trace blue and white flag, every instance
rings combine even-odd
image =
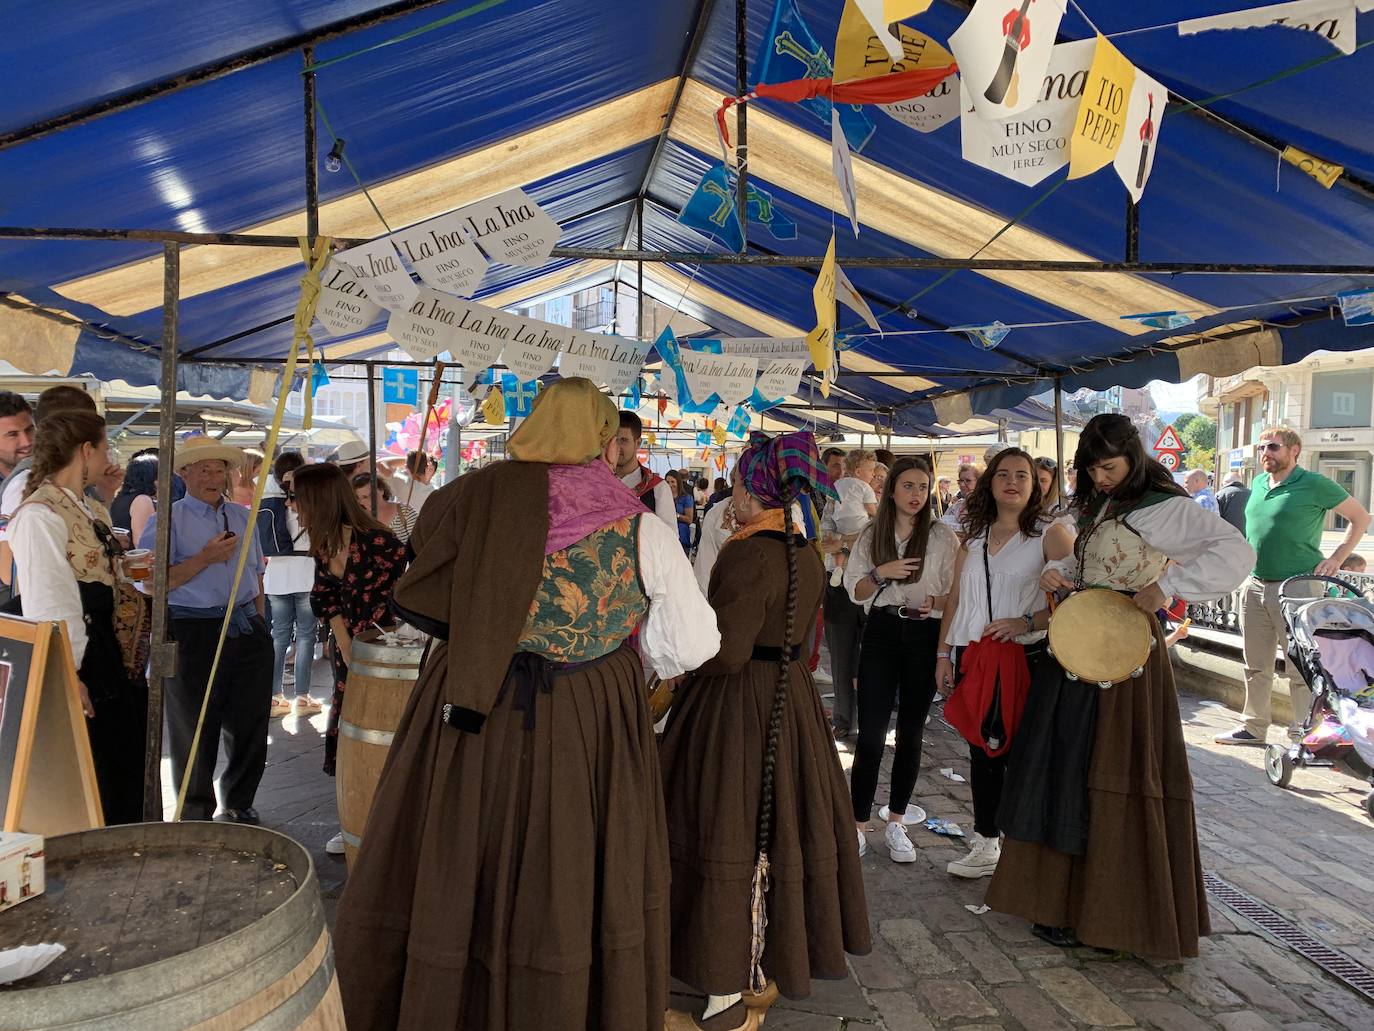
[[[736,209],[737,177],[717,161],[704,175],[677,218],[681,224],[718,238],[732,251],[741,252],[744,244]],[[773,196],[750,181],[746,186],[749,225],[761,228],[778,240],[791,240],[797,237],[797,225],[774,205]]]
[[[797,8],[795,0],[777,0],[771,20],[755,65],[757,72],[756,82],[775,83],[807,78],[832,78],[833,64],[830,54],[816,40]],[[839,104],[837,109],[842,130],[852,152],[860,152],[872,136],[876,126],[861,105]],[[820,120],[830,132],[832,103],[828,98],[816,97],[799,102],[800,106]]]
[[[1174,330],[1193,324],[1194,320],[1192,316],[1176,311],[1159,311],[1161,312],[1135,314],[1122,316],[1123,319],[1134,321],[1149,328],[1160,330]]]
[[[666,367],[672,370],[676,389],[675,400],[680,410],[685,414],[709,414],[719,406],[720,400],[714,393],[700,402],[694,401],[680,357],[680,345],[670,327],[665,327],[656,340],[654,345]],[[721,348],[719,340],[699,340],[695,349],[720,354]]]
[[[540,381],[536,379],[522,383],[513,373],[501,373],[500,388],[504,397],[505,413],[508,418],[516,417],[523,418],[529,415],[540,388]]]
[[[1345,326],[1357,326],[1374,324],[1374,291],[1348,291],[1337,294]]]

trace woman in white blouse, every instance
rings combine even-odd
[[[966,502],[965,536],[955,564],[954,586],[944,610],[936,675],[939,692],[947,697],[955,686],[955,667],[952,650],[958,649],[957,666],[966,677],[976,650],[986,641],[1035,646],[1040,653],[1049,613],[1038,581],[1047,561],[1067,556],[1072,546],[1071,532],[1061,524],[1050,525],[1041,512],[1042,496],[1031,456],[1020,449],[1005,449],[994,456]],[[961,729],[970,743],[970,784],[973,796],[974,828],[969,855],[946,866],[949,874],[970,879],[993,875],[1000,856],[1000,831],[998,820],[1007,755],[1006,738],[994,749],[975,742]],[[972,690],[974,685],[960,682],[959,691]]]
[[[145,609],[142,599],[118,575],[119,546],[113,536],[105,507],[83,495],[86,486],[109,466],[104,419],[92,411],[63,411],[46,417],[35,438],[32,471],[8,532],[20,583],[23,616],[36,620],[58,620],[65,623],[78,678],[105,822],[109,824],[141,822],[148,690],[139,647]]]
[[[867,612],[858,676],[858,738],[850,782],[860,856],[868,850],[865,832],[871,813],[887,731],[895,703],[897,707],[897,726],[885,839],[892,861],[914,863],[917,855],[903,824],[924,822],[924,809],[908,807],[919,770],[924,723],[936,690],[935,669],[941,612],[951,586],[959,541],[949,526],[933,521],[930,504],[931,470],[923,458],[903,457],[895,462],[873,524],[859,537],[844,573],[844,582],[852,600]]]

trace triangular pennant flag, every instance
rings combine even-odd
[[[1168,96],[1167,90],[1151,77],[1137,70],[1126,114],[1125,137],[1113,163],[1116,171],[1134,201],[1139,202],[1153,165],[1158,148],[1158,138]]]
[[[1134,321],[1150,328],[1161,330],[1172,330],[1185,327],[1192,324],[1195,320],[1192,316],[1175,311],[1162,311],[1161,312],[1134,314],[1122,316],[1123,319]]]
[[[850,151],[841,126],[837,110],[832,108],[832,170],[841,196],[844,200],[855,236],[859,236],[859,223],[857,217],[857,195]]]
[[[954,327],[954,331],[963,332],[969,337],[971,341],[981,348],[988,350],[995,348],[1009,333],[1009,327],[999,321],[981,326],[970,326]]]
[[[1337,294],[1337,297],[1345,326],[1358,326],[1374,324],[1374,291],[1348,291]]]
[[[868,326],[881,335],[883,331],[868,303],[853,285],[842,268],[837,266],[835,270],[836,301],[844,304],[861,317]],[[841,344],[841,350],[848,348]]]
[[[1127,102],[1133,91],[1136,69],[1104,35],[1096,36],[1096,48],[1077,112],[1070,144],[1069,179],[1077,179],[1091,174],[1114,160],[1123,143],[1126,128]]]
[[[504,425],[506,421],[506,409],[504,397],[500,387],[493,386],[481,407],[484,422],[490,425],[497,426]]]
[[[1330,162],[1323,161],[1293,146],[1287,146],[1281,155],[1283,161],[1296,167],[1327,189],[1331,188],[1345,170],[1343,166]]]

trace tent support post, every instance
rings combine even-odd
[[[1135,263],[1139,261],[1139,206],[1128,194],[1125,228],[1125,260],[1129,263]]]
[[[316,91],[316,73],[307,70],[303,75],[305,174],[307,237],[312,250],[319,231],[318,165],[317,160]],[[314,63],[314,46],[304,46],[302,50],[303,63],[308,70]]]
[[[175,673],[176,647],[168,641],[168,604],[171,538],[171,517],[177,388],[178,308],[180,271],[179,244],[164,243],[164,293],[160,380],[160,412],[158,450],[157,509],[163,516],[156,521],[151,636],[151,673],[146,723],[143,813],[146,822],[163,821],[161,781],[162,733],[165,683]]]
[[[375,518],[378,514],[379,500],[378,494],[377,451],[377,430],[375,362],[369,361],[365,363],[367,384],[367,399],[370,469],[372,475],[371,488],[371,513]]]
[[[747,130],[747,105],[739,104],[734,107],[736,114],[736,146],[735,150],[737,177],[736,192],[736,208],[741,238],[740,252],[745,253],[748,249],[747,225],[748,157]],[[744,96],[748,89],[747,24],[747,0],[736,0],[735,8],[736,50],[736,96]]]
[[[1056,376],[1054,383],[1054,420],[1055,424],[1057,476],[1059,482],[1061,494],[1065,485],[1065,479],[1063,444],[1063,412],[1062,389],[1062,376]]]
[[[636,335],[637,339],[643,340],[645,335],[645,326],[643,260],[636,261],[637,271],[637,324]],[[637,249],[642,252],[644,235],[644,199],[642,194],[636,201],[637,211],[636,216],[637,228]]]

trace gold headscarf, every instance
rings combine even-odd
[[[599,456],[619,428],[619,415],[614,403],[587,378],[571,377],[558,380],[539,394],[528,416],[507,442],[507,452],[513,460],[561,465],[582,465]]]

